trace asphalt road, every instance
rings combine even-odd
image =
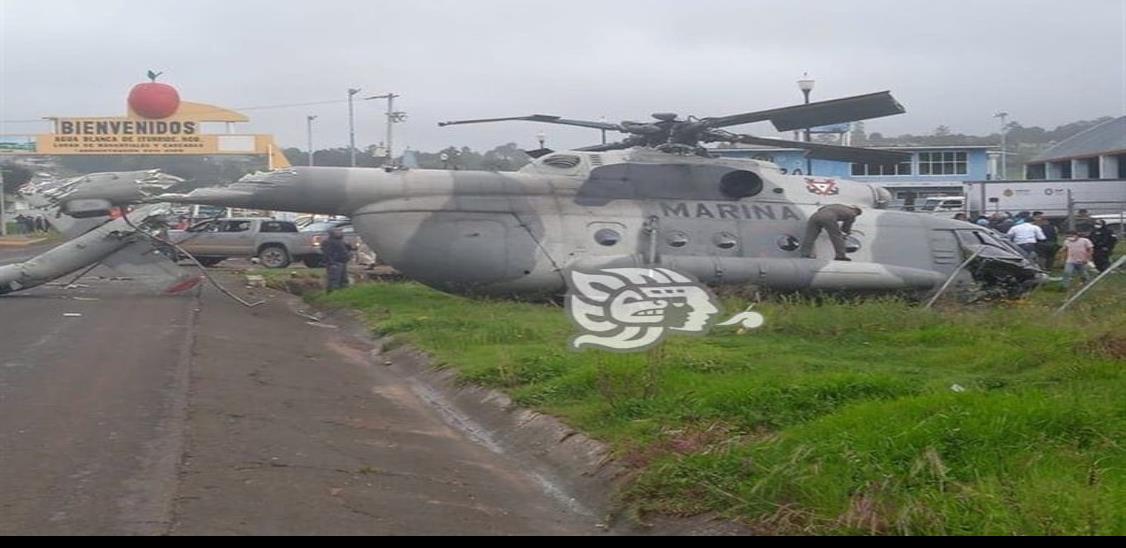
[[[370,358],[368,343],[339,329],[308,324],[287,297],[266,293],[266,305],[249,311],[209,289],[189,297],[156,297],[133,283],[86,278],[78,289],[47,287],[0,299],[0,534],[264,534],[268,535],[387,534],[597,534],[596,519],[562,500],[513,459],[481,445],[424,402],[409,383]],[[0,263],[20,252],[0,251]]]

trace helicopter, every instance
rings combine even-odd
[[[775,164],[758,160],[715,157],[703,144],[725,142],[800,148],[811,158],[859,162],[898,162],[905,157],[900,152],[761,138],[727,131],[732,126],[768,121],[781,131],[889,116],[906,112],[889,92],[723,117],[682,119],[671,113],[656,114],[653,122],[604,123],[541,115],[446,122],[442,126],[518,121],[568,125],[624,133],[625,140],[567,151],[533,150],[534,161],[518,172],[427,170],[388,166],[381,168],[295,168],[249,175],[226,187],[200,189],[186,195],[160,196],[160,201],[350,216],[357,232],[384,262],[408,277],[445,292],[470,295],[519,296],[562,294],[569,271],[661,266],[689,275],[706,284],[751,284],[768,290],[926,293],[935,291],[957,273],[957,286],[1018,293],[1032,289],[1045,277],[1038,267],[997,234],[973,224],[885,209],[891,194],[877,185],[785,174]],[[850,262],[835,261],[828,241],[817,242],[816,259],[802,258],[798,250],[810,216],[828,204],[852,204],[864,211],[847,239]],[[964,272],[959,266],[973,256],[974,261]]]

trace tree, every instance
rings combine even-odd
[[[32,171],[22,166],[14,164],[5,164],[0,166],[3,176],[3,192],[7,194],[14,194],[21,187],[31,181],[34,175]]]
[[[948,137],[952,135],[952,131],[947,125],[941,125],[933,131],[933,136],[938,137]]]

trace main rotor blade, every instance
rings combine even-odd
[[[618,142],[616,143],[610,143],[602,145],[598,145],[574,149],[577,152],[602,152],[629,149],[637,145],[625,142]]]
[[[877,93],[783,108],[716,118],[708,118],[701,120],[707,127],[718,128],[734,126],[763,121],[771,121],[778,131],[790,131],[903,114],[907,111],[888,91]]]
[[[525,121],[563,125],[613,131],[625,131],[620,125],[603,122],[564,119],[558,116],[544,115],[531,115],[533,116],[498,118],[457,121],[452,121],[439,123],[440,128],[455,125],[460,125],[490,123],[512,121]]]
[[[727,134],[722,138],[714,140],[781,148],[806,150],[808,158],[843,162],[885,164],[905,162],[911,160],[911,154],[902,152],[854,147],[849,147],[816,143],[798,142],[785,140],[764,138],[735,134]]]

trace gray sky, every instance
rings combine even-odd
[[[49,116],[121,115],[129,89],[150,69],[167,72],[162,80],[176,86],[185,100],[229,107],[250,107],[343,99],[349,87],[404,94],[400,106],[412,115],[396,142],[429,151],[453,144],[484,148],[511,141],[532,149],[541,129],[555,148],[594,144],[597,132],[520,123],[439,130],[440,120],[545,113],[585,119],[642,120],[657,110],[710,117],[801,102],[795,82],[806,70],[818,80],[815,100],[890,89],[910,111],[907,115],[869,123],[869,131],[926,133],[943,123],[958,132],[987,133],[997,128],[991,115],[1003,108],[1024,125],[1053,126],[1074,120],[1126,114],[1126,0],[619,0],[543,2],[520,0],[317,0],[0,0],[0,120],[23,120]],[[286,109],[245,111],[253,119],[246,132],[273,133],[284,146],[305,147],[305,115],[317,114],[317,148],[347,143],[347,106],[342,103]],[[382,141],[382,101],[358,106],[358,143]],[[4,123],[0,133],[29,132],[46,126]],[[767,124],[738,128],[759,135],[773,133]]]

